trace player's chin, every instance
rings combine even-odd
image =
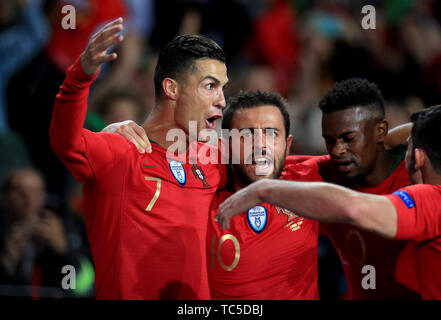
[[[271,179],[275,178],[276,174],[276,171],[273,165],[266,166],[262,167],[263,166],[250,165],[247,170],[249,178],[253,181],[257,181],[265,178],[267,179]]]
[[[356,179],[360,177],[360,173],[356,170],[349,170],[351,171],[340,172],[341,177],[344,179],[348,180],[352,180]]]
[[[216,130],[212,128],[207,128],[207,127],[203,125],[198,127],[200,128],[200,129],[198,133],[198,141],[203,142],[209,142],[211,137],[213,136],[213,132],[216,132]],[[217,139],[216,140],[217,142]]]

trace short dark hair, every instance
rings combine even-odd
[[[121,89],[116,89],[112,88],[107,91],[103,94],[97,99],[95,108],[97,113],[103,117],[106,117],[111,110],[112,103],[116,101],[123,100],[128,100],[132,102],[136,106],[137,110],[137,118],[141,118],[145,113],[145,105],[143,100],[141,96],[137,92],[127,88]],[[135,120],[134,118],[130,120]]]
[[[319,107],[323,113],[327,113],[359,107],[366,107],[379,114],[384,119],[385,115],[384,104],[384,100],[381,92],[377,85],[365,79],[357,78],[351,78],[337,83],[324,96],[319,103]]]
[[[214,59],[226,64],[226,60],[224,52],[220,46],[214,41],[202,35],[182,35],[176,37],[164,46],[160,51],[157,64],[154,73],[155,96],[157,100],[162,93],[162,81],[167,77],[179,80],[182,80],[184,75],[191,69],[194,68],[195,60],[202,59]]]
[[[289,114],[287,110],[289,106],[288,102],[277,93],[263,92],[258,90],[256,91],[241,91],[237,96],[230,98],[228,106],[223,113],[222,128],[230,130],[232,129],[232,123],[235,112],[239,110],[269,105],[274,106],[279,109],[282,115],[286,134],[286,138],[288,137],[290,128],[290,118]]]
[[[413,148],[420,148],[425,151],[434,169],[441,175],[441,105],[437,105],[414,113],[411,117],[413,124],[411,135],[413,143]]]

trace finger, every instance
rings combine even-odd
[[[107,29],[111,27],[116,25],[121,24],[123,23],[123,19],[124,18],[120,17],[116,19],[103,26],[99,31],[92,35],[91,39],[95,39],[102,31]]]
[[[124,36],[122,35],[113,35],[113,36],[105,40],[102,41],[104,42],[97,43],[95,48],[92,49],[93,53],[99,53],[97,54],[105,52],[110,48],[113,46],[117,45],[123,41],[124,40]]]
[[[112,53],[108,54],[104,54],[96,59],[98,64],[102,64],[108,62],[110,62],[116,60],[118,56],[117,53]]]
[[[104,40],[122,31],[123,29],[123,25],[119,24],[120,25],[115,25],[108,28],[104,28],[99,31],[99,32],[95,34],[91,37],[90,42],[91,44],[95,44]]]
[[[142,127],[135,124],[133,128],[136,133],[140,139],[141,143],[144,145],[146,153],[151,153],[152,149],[151,144],[144,129]]]
[[[121,135],[128,140],[133,143],[140,153],[144,153],[144,147],[139,144],[137,140],[137,136],[134,132],[133,130],[129,130],[126,125],[124,125],[117,129],[116,133],[120,134]]]
[[[107,28],[114,25],[118,24],[122,24],[123,20],[123,18],[121,17],[119,17],[105,25],[103,28]]]
[[[102,51],[107,49],[114,41],[118,44],[118,41],[122,41],[121,32],[123,30],[123,26],[122,25],[118,25],[110,28],[111,29],[104,30],[94,38],[91,42],[92,49],[96,51]],[[119,36],[117,35],[120,34]]]

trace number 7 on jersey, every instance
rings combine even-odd
[[[150,177],[145,176],[145,180],[150,181],[155,181],[156,183],[156,191],[153,197],[145,210],[146,211],[151,211],[151,210],[153,206],[156,202],[159,197],[161,190],[161,182],[162,182],[160,178]]]

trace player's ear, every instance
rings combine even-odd
[[[419,148],[415,148],[414,152],[415,156],[415,170],[421,170],[423,167],[427,162],[429,160],[426,153],[423,149]]]
[[[293,141],[293,137],[292,135],[288,135],[286,145],[286,154],[288,155],[290,154],[291,146]]]
[[[173,100],[177,100],[179,89],[177,81],[171,78],[167,77],[163,79],[162,84],[163,90],[165,95],[169,98]]]
[[[387,120],[383,120],[379,122],[376,127],[377,141],[380,142],[384,142],[388,133],[388,124]]]

